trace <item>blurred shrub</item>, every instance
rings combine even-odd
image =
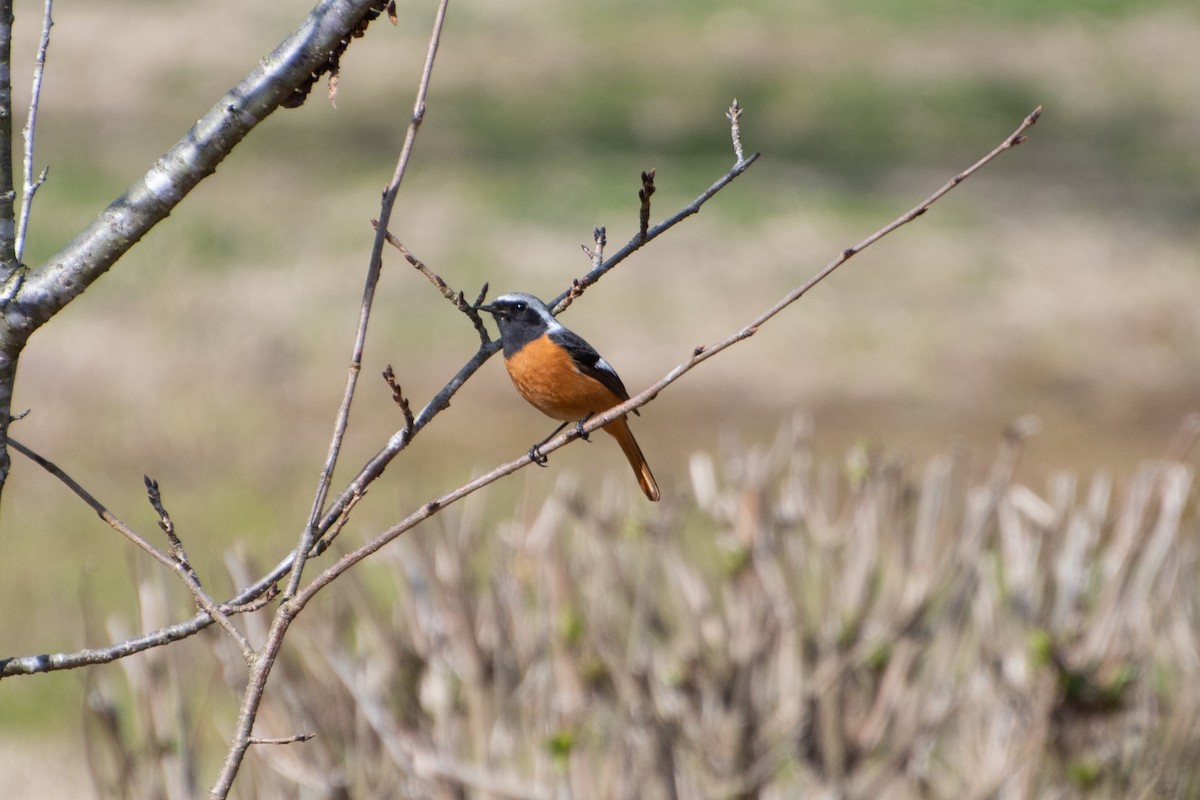
[[[651,513],[623,488],[573,486],[569,479],[529,518],[491,525],[478,504],[454,507],[382,554],[372,571],[347,575],[333,603],[322,605],[297,625],[257,727],[261,736],[316,732],[309,743],[258,747],[239,781],[240,796],[571,797],[868,797],[1195,796],[1200,789],[1200,698],[1196,572],[1200,527],[1192,469],[1177,460],[1146,464],[1121,490],[1103,473],[1087,483],[1060,474],[1041,495],[1013,480],[1023,434],[1009,433],[986,477],[976,478],[962,458],[935,458],[918,473],[871,452],[854,452],[843,469],[814,464],[803,425],[783,433],[772,447],[692,458],[690,495]],[[99,689],[93,692],[97,765],[109,794],[144,793],[171,775],[194,775],[196,754],[161,734],[180,698],[160,678],[171,671],[162,650],[154,666],[127,672],[146,708],[142,724],[160,731],[130,744]]]

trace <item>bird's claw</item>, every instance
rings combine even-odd
[[[538,445],[534,445],[530,449],[528,454],[533,463],[542,467],[547,467],[548,463],[548,456],[542,453]]]
[[[575,429],[578,438],[579,438],[586,442],[590,441],[590,435],[583,429],[586,418],[576,422]]]

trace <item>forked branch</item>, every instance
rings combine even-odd
[[[538,449],[545,456],[575,439],[590,433],[648,403],[662,391],[701,363],[756,333],[759,328],[801,297],[848,260],[893,231],[920,216],[950,191],[1002,153],[1025,141],[1025,133],[1039,118],[1043,107],[1038,106],[1021,123],[1017,129],[1000,144],[972,165],[956,175],[922,202],[855,245],[844,249],[836,259],[741,328],[711,346],[699,346],[682,362],[649,387],[617,406],[591,417],[580,426],[571,426]],[[297,610],[345,571],[434,514],[483,487],[534,462],[531,454],[525,454],[425,504],[406,518],[340,559],[323,571],[296,595],[293,602]]]

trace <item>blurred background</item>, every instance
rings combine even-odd
[[[633,423],[666,496],[688,485],[688,456],[732,440],[763,442],[799,414],[812,419],[816,455],[839,464],[853,448],[876,448],[917,464],[937,453],[966,452],[986,464],[1004,428],[1024,414],[1041,420],[1020,470],[1034,486],[1056,471],[1131,473],[1143,459],[1159,457],[1186,415],[1200,408],[1200,10],[1192,0],[917,0],[901,4],[871,0],[670,0],[592,4],[497,0],[452,4],[414,157],[391,230],[450,285],[471,297],[482,286],[554,296],[590,267],[580,248],[604,224],[612,252],[635,232],[640,170],[657,169],[652,222],[674,214],[733,164],[725,108],[740,100],[744,144],[763,158],[694,217],[624,263],[571,308],[564,321],[603,351],[635,393],[704,344],[722,338],[1004,139],[1038,103],[1046,108],[1028,141],[952,192],[929,214],[856,257],[759,334],[670,388]],[[32,409],[13,434],[61,466],[140,532],[155,533],[141,475],[156,477],[191,557],[215,595],[232,588],[220,564],[229,547],[274,564],[303,526],[344,384],[379,194],[391,174],[409,116],[435,4],[400,0],[398,27],[379,21],[345,55],[334,108],[321,81],[303,108],[274,114],[151,235],[32,339],[22,359],[15,406]],[[36,162],[50,173],[35,201],[25,262],[40,265],[114,199],[304,17],[308,2],[195,2],[58,3],[39,117]],[[18,456],[0,511],[1,656],[60,651],[111,641],[107,624],[136,605],[129,578],[147,565],[57,482]],[[476,334],[421,276],[388,252],[337,488],[403,424],[378,373],[388,362],[417,409],[475,352]],[[498,359],[487,364],[374,488],[346,535],[358,542],[417,503],[523,451],[551,425],[517,399]],[[83,677],[61,674],[0,683],[0,753],[0,786],[30,746],[76,748]],[[548,470],[527,470],[490,490],[486,504],[508,509],[546,495],[565,470],[588,482],[611,474],[637,492],[618,449],[606,440],[557,452]],[[14,69],[16,126],[23,124],[42,4],[17,0]]]

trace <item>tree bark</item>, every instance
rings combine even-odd
[[[302,24],[204,115],[147,173],[104,210],[97,219],[43,265],[26,270],[15,263],[14,242],[15,238],[10,70],[11,58],[12,0],[0,0],[0,287],[0,493],[6,481],[9,465],[7,435],[17,364],[24,345],[32,333],[100,277],[157,223],[166,217],[199,182],[213,173],[217,166],[250,131],[278,107],[341,52],[342,45],[369,12],[381,8],[381,0],[321,0]]]

